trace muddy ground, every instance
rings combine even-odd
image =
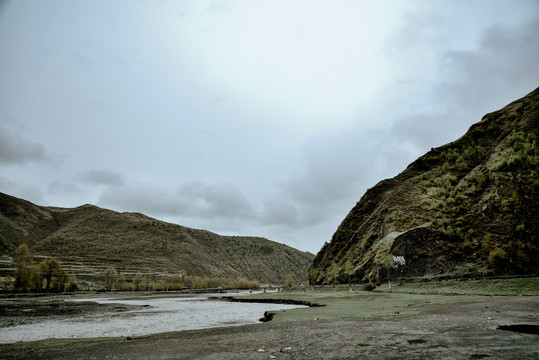
[[[74,302],[56,297],[45,297],[41,298],[3,299],[0,299],[0,329],[12,326],[36,323],[45,319],[50,320],[59,320],[66,319],[73,316],[95,313],[117,313],[144,308],[145,306],[136,306],[121,304],[99,304],[88,299],[88,301]]]
[[[390,318],[368,320],[353,318],[276,323],[272,322],[244,326],[169,333],[137,338],[126,338],[103,341],[50,341],[0,346],[0,358],[5,359],[221,359],[481,359],[539,359],[539,336],[536,331],[539,326],[539,296],[464,297],[448,295],[428,304],[410,305],[420,312],[414,315],[396,315]],[[533,326],[525,328],[535,333],[524,333],[497,329],[501,325],[511,325],[526,324]],[[11,321],[25,321],[26,313],[11,317]],[[97,307],[86,303],[84,311],[102,311]],[[54,313],[53,316],[69,316],[69,314]]]

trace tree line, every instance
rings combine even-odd
[[[167,291],[189,289],[227,288],[230,289],[260,289],[260,283],[255,280],[249,280],[244,277],[234,279],[214,277],[208,277],[194,276],[179,274],[170,274],[158,275],[152,274],[148,271],[146,272],[138,271],[134,277],[128,278],[119,272],[116,268],[111,266],[106,268],[103,274],[103,285],[106,290],[135,291]]]
[[[18,291],[54,292],[73,291],[78,289],[77,281],[75,276],[68,274],[66,270],[62,267],[57,259],[53,258],[46,258],[37,263],[32,255],[28,245],[25,243],[18,246],[14,253],[13,259],[15,270],[15,278],[14,289]]]
[[[260,282],[242,277],[234,279],[227,278],[192,276],[181,274],[166,274],[157,276],[148,272],[138,271],[135,276],[127,278],[114,267],[110,266],[103,271],[103,288],[107,290],[132,291],[165,291],[189,289],[204,289],[213,288],[236,289],[260,289]],[[8,276],[7,287],[17,291],[52,292],[79,291],[79,287],[75,274],[70,274],[63,268],[58,260],[54,258],[47,258],[37,262],[34,258],[28,245],[24,243],[16,248],[13,258],[15,270],[15,276],[14,283]],[[293,275],[289,274],[285,281],[285,287],[291,287],[295,282]]]

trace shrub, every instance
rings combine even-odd
[[[485,188],[485,187],[488,183],[488,176],[483,173],[478,173],[475,178],[475,179],[477,186],[476,186],[478,190],[481,190]]]
[[[513,170],[525,166],[536,167],[538,162],[539,154],[536,144],[537,143],[535,134],[531,133],[526,135],[524,132],[514,132],[509,136],[508,140],[511,147],[507,153],[506,157],[502,162],[498,168],[500,170]]]
[[[453,187],[457,182],[457,177],[451,174],[448,174],[443,177],[444,182],[444,186],[448,191],[452,189]]]
[[[508,261],[508,256],[505,250],[502,249],[498,247],[497,247],[490,251],[488,258],[488,262],[498,271],[502,271],[506,269]]]
[[[253,281],[246,279],[248,278],[242,277],[244,278],[240,278],[235,281],[235,287],[239,289],[256,289],[260,288],[260,285],[258,281]]]
[[[104,278],[104,284],[105,288],[112,291],[117,283],[118,278],[118,274],[117,270],[113,267],[109,267],[105,269]]]
[[[363,285],[362,290],[365,291],[371,291],[375,289],[376,287],[377,286],[371,283],[366,283],[368,284]]]
[[[288,274],[285,280],[285,287],[290,288],[294,285],[295,281],[294,276],[292,274]]]
[[[15,268],[15,285],[16,289],[22,290],[26,290],[31,287],[31,284],[33,261],[30,250],[27,244],[25,243],[18,246],[14,253],[13,260]]]
[[[444,160],[443,166],[446,170],[450,170],[465,171],[476,166],[478,162],[482,159],[485,153],[485,150],[482,146],[478,145],[474,142],[473,142],[467,146],[457,150],[453,148],[446,150],[441,156]]]
[[[317,278],[318,280],[319,270],[313,266],[311,266],[308,271],[308,274],[309,284],[313,284],[312,285],[316,284]]]

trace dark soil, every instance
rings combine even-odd
[[[100,304],[90,300],[86,301],[77,301],[77,302],[49,297],[37,299],[33,298],[20,299],[0,299],[0,328],[33,323],[40,321],[47,316],[47,320],[54,319],[62,319],[77,315],[81,315],[95,313],[103,313],[107,312],[115,313],[138,309],[145,306],[136,306],[121,304]]]
[[[97,342],[84,340],[67,342],[58,340],[0,346],[0,358],[13,359],[203,359],[408,359],[539,359],[539,335],[499,330],[500,325],[539,325],[539,297],[506,296],[502,297],[475,297],[449,296],[428,304],[412,305],[421,313],[414,315],[400,315],[387,319],[364,320],[355,318],[276,323],[272,322],[254,325],[168,333],[136,338],[126,338]]]

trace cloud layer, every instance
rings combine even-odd
[[[189,218],[201,218],[210,220],[221,219],[239,219],[246,220],[254,217],[254,210],[246,197],[236,185],[229,183],[208,184],[201,182],[197,182],[182,185],[174,190],[151,188],[147,186],[135,187],[125,186],[121,188],[109,187],[102,194],[99,200],[99,204],[115,208],[127,209],[159,215],[178,216]]]
[[[76,180],[87,183],[96,185],[119,186],[123,184],[123,180],[122,176],[118,173],[111,170],[103,169],[91,169],[93,170],[88,170],[81,173],[76,177]]]
[[[0,190],[41,204],[71,207],[90,202],[119,211],[138,211],[168,221],[227,234],[259,235],[315,253],[330,237],[350,209],[369,187],[404,170],[411,161],[430,149],[456,139],[484,115],[535,89],[539,83],[539,43],[535,38],[539,30],[539,2],[531,0],[512,3],[497,0],[459,1],[376,2],[342,1],[336,4],[319,1],[242,2],[238,1],[131,2],[126,0],[79,2],[52,0],[45,2],[12,2],[0,5]]]
[[[34,161],[42,161],[47,158],[45,148],[42,144],[37,143],[30,140],[1,126],[0,123],[0,164],[25,164]]]

